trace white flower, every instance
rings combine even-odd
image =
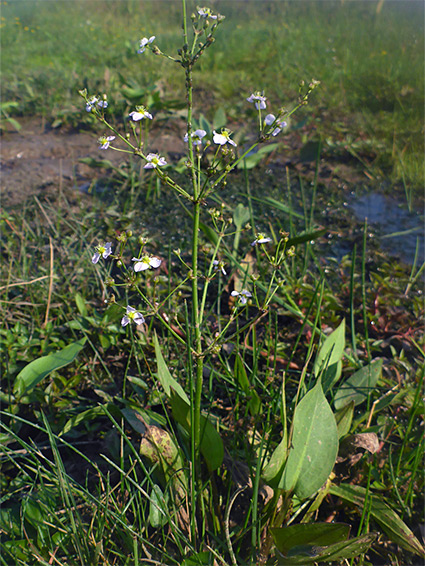
[[[86,110],[87,112],[91,112],[98,101],[99,100],[97,97],[93,96],[87,102],[86,106]]]
[[[257,236],[255,240],[250,244],[253,246],[254,246],[258,244],[264,244],[269,242],[272,241],[270,237],[266,237],[264,234],[260,233],[261,234],[257,234]]]
[[[145,118],[153,119],[152,115],[148,112],[144,106],[136,106],[136,111],[131,112],[129,115],[133,121],[137,121],[141,120]]]
[[[143,167],[146,169],[151,169],[163,166],[167,164],[165,158],[159,156],[159,154],[149,153],[146,157],[147,162],[145,166]]]
[[[223,261],[213,260],[213,265],[215,270],[221,270],[221,271],[223,275],[227,275],[227,273],[225,270]]]
[[[198,14],[202,17],[206,19],[208,18],[215,19],[213,20],[217,19],[217,15],[213,15],[210,8],[205,7],[201,8],[198,7]]]
[[[192,132],[191,136],[193,145],[197,146],[202,145],[202,138],[206,136],[207,135],[206,131],[201,129],[198,129],[193,132]],[[184,142],[188,143],[188,133],[186,133],[184,137]]]
[[[278,135],[287,124],[285,121],[281,121],[277,120],[276,122],[276,118],[273,114],[269,114],[265,117],[264,121],[266,125],[271,126],[274,122],[275,124],[275,128],[272,133],[273,137],[274,136]]]
[[[133,307],[129,306],[127,306],[126,311],[126,315],[122,318],[121,323],[123,327],[127,325],[130,321],[134,321],[136,325],[144,324],[145,320],[142,314],[136,311]]]
[[[105,259],[112,253],[111,242],[106,242],[108,243],[98,245],[95,249],[96,250],[92,258],[92,263],[95,264],[98,262],[101,256]]]
[[[228,143],[236,147],[237,145],[234,141],[230,139],[230,135],[231,133],[230,131],[226,129],[222,129],[221,133],[220,134],[215,131],[213,131],[213,139],[214,143],[220,145],[224,145]]]
[[[151,36],[149,39],[145,37],[140,40],[140,46],[137,52],[139,54],[144,52],[146,48],[147,45],[152,43],[155,39],[155,36]]]
[[[159,258],[147,255],[138,258],[132,257],[132,261],[136,262],[134,265],[134,271],[137,272],[144,271],[150,267],[154,269],[159,267],[162,262]]]
[[[265,109],[266,107],[266,97],[261,94],[259,93],[261,92],[256,92],[252,94],[247,99],[248,102],[253,102],[257,110],[260,109]]]
[[[245,290],[243,290],[240,292],[239,292],[235,290],[231,292],[231,296],[238,297],[241,303],[242,304],[246,304],[249,298],[253,296],[252,295],[249,291]]]
[[[107,108],[108,106],[108,102],[106,100],[102,100],[98,102],[98,106],[101,108]]]
[[[110,142],[115,139],[115,136],[102,136],[98,141],[100,145],[100,148],[98,149],[104,150],[108,149],[110,145]]]

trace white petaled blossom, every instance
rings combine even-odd
[[[104,150],[108,149],[110,145],[110,142],[114,140],[115,138],[115,136],[103,136],[99,138],[98,143],[100,144],[100,148],[98,149]]]
[[[224,263],[221,261],[217,260],[213,260],[213,265],[215,270],[219,270],[221,271],[223,275],[227,275],[227,273],[225,270]]]
[[[243,290],[240,292],[239,292],[235,290],[231,292],[231,296],[238,297],[241,304],[246,304],[248,300],[248,299],[252,297],[252,295],[249,291],[245,290]]]
[[[149,153],[146,157],[147,162],[145,166],[143,167],[146,169],[153,169],[158,167],[165,166],[167,163],[165,159],[165,158],[159,156],[159,154]]]
[[[132,321],[137,325],[144,324],[145,320],[142,314],[132,307],[128,305],[126,309],[126,313],[123,317],[121,321],[121,325],[124,327]]]
[[[268,99],[259,92],[256,92],[252,94],[247,99],[248,102],[253,102],[257,110],[260,109],[265,109],[266,107],[266,100]]]
[[[236,147],[237,145],[234,141],[230,139],[230,135],[231,133],[230,131],[226,129],[222,129],[221,133],[217,133],[216,131],[213,131],[213,139],[214,143],[220,145],[224,145],[228,143]]]
[[[211,9],[206,7],[200,8],[198,7],[197,11],[200,16],[206,19],[209,18],[216,20],[218,16],[213,14],[211,11]]]
[[[207,135],[206,131],[201,129],[198,129],[191,133],[191,136],[193,145],[199,146],[202,145],[202,138],[206,136]],[[184,137],[184,142],[188,143],[188,133],[186,133]]]
[[[97,97],[93,96],[87,101],[86,106],[86,110],[87,112],[91,112],[96,104],[99,100]]]
[[[138,121],[147,118],[152,120],[153,119],[152,115],[148,112],[144,106],[136,106],[136,111],[131,112],[129,115],[133,121]]]
[[[100,108],[104,108],[104,109],[108,107],[108,102],[105,100],[101,100],[97,103]]]
[[[134,267],[134,272],[138,272],[146,270],[150,268],[156,269],[160,266],[162,262],[159,258],[147,255],[140,258],[133,257],[131,260],[135,262]]]
[[[281,121],[277,120],[276,122],[276,118],[273,114],[269,114],[265,117],[264,121],[266,125],[271,126],[274,122],[275,124],[275,128],[272,133],[273,137],[274,136],[278,135],[287,124],[285,121]]]
[[[258,234],[256,238],[251,244],[253,246],[254,246],[258,244],[264,244],[269,242],[272,241],[270,237],[266,237],[264,234],[260,233],[261,234]]]
[[[150,44],[155,40],[155,36],[151,36],[149,39],[145,37],[140,40],[140,45],[138,50],[137,53],[142,53],[146,50],[146,46],[149,44]]]
[[[112,253],[111,242],[106,242],[108,243],[98,245],[95,249],[95,253],[92,257],[92,263],[95,264],[99,261],[100,257],[103,257],[103,259],[107,259],[110,254]]]

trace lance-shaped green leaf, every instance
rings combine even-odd
[[[332,470],[337,457],[338,447],[338,435],[336,421],[331,409],[325,397],[319,380],[314,388],[306,394],[296,408],[294,414],[292,443],[283,475],[279,487],[287,491],[293,491],[301,500],[310,497],[324,484]]]
[[[352,402],[357,406],[366,400],[376,385],[381,376],[383,359],[376,359],[356,372],[345,381],[339,388],[335,395],[334,404],[337,410],[341,409]]]
[[[248,379],[244,365],[240,355],[236,355],[234,371],[236,380],[248,398],[248,407],[250,412],[252,416],[256,416],[261,412],[262,408],[262,404],[260,399],[257,393],[253,388],[250,383]]]
[[[16,396],[20,397],[31,390],[47,376],[53,371],[61,368],[73,362],[85,344],[86,338],[80,340],[69,345],[62,349],[32,361],[22,369],[16,378],[13,391]]]
[[[175,391],[178,396],[182,398],[189,405],[189,400],[181,385],[173,378],[163,357],[159,343],[156,333],[155,332],[154,339],[154,344],[157,363],[157,367],[158,371],[157,375],[160,382],[168,398],[171,396],[171,389]]]
[[[350,532],[350,525],[343,523],[316,523],[312,524],[297,524],[284,527],[271,529],[272,535],[277,548],[285,555],[288,555],[292,549],[301,546],[309,545],[314,546],[328,546],[335,543],[347,540]]]
[[[342,367],[341,360],[344,352],[345,344],[345,320],[343,319],[340,325],[326,339],[322,345],[316,357],[313,370],[316,376],[322,375],[321,379],[323,387],[323,391],[326,393],[335,382],[337,382],[341,375]]]
[[[367,498],[370,502],[370,514],[377,522],[392,541],[407,550],[425,558],[425,550],[423,546],[397,514],[383,501],[381,496],[369,494],[365,488],[354,485],[342,484],[338,486],[332,484],[329,491],[330,493],[363,509]]]
[[[351,559],[357,556],[364,555],[373,543],[377,537],[377,533],[370,533],[348,540],[329,545],[324,547],[307,545],[303,547],[298,547],[293,549],[294,553],[298,548],[298,554],[293,554],[290,551],[290,556],[284,556],[276,554],[277,561],[280,566],[303,566],[334,562],[342,563],[342,561]]]

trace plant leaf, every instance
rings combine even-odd
[[[367,497],[371,501],[370,510],[371,515],[382,528],[392,542],[396,543],[403,548],[420,556],[425,558],[425,550],[423,546],[397,514],[383,501],[381,496],[368,494],[366,489],[360,486],[344,484],[337,486],[332,484],[329,491],[331,494],[362,508],[364,507]]]
[[[189,400],[181,385],[173,378],[169,370],[167,365],[164,360],[156,333],[155,332],[154,339],[154,344],[157,363],[157,371],[158,378],[166,394],[170,399],[171,395],[171,389],[175,391],[179,397],[189,405]]]
[[[344,352],[345,344],[345,319],[343,319],[339,326],[326,338],[319,350],[315,361],[313,371],[316,376],[322,375],[323,390],[325,394],[339,378],[341,374],[342,368],[341,360]]]
[[[80,340],[71,344],[60,350],[34,360],[25,366],[17,376],[13,389],[14,394],[19,397],[30,391],[48,375],[53,371],[72,363],[86,343],[86,337]]]
[[[250,412],[252,416],[256,416],[261,412],[262,408],[262,404],[260,399],[256,391],[252,388],[247,376],[245,368],[242,360],[240,355],[236,355],[234,371],[236,380],[248,398],[248,407]]]
[[[337,457],[338,447],[338,436],[335,418],[324,394],[319,380],[315,387],[305,395],[295,410],[293,422],[294,424],[292,442],[280,487],[287,491],[294,491],[301,500],[310,497],[324,484],[332,470]]]
[[[306,566],[312,564],[316,564],[324,562],[328,563],[338,561],[340,564],[342,560],[347,560],[366,553],[377,537],[377,533],[370,533],[348,540],[336,543],[326,547],[314,546],[309,546],[299,547],[300,553],[297,555],[286,556],[277,555],[278,564],[282,566]]]
[[[335,409],[339,410],[353,402],[355,407],[366,400],[377,383],[381,376],[383,360],[381,359],[375,359],[369,364],[357,371],[344,382],[339,388],[335,395],[334,403]]]
[[[328,546],[337,542],[340,542],[348,539],[350,531],[350,525],[343,523],[315,523],[311,524],[297,524],[279,528],[272,528],[271,530],[276,547],[286,556],[292,548],[302,545]]]

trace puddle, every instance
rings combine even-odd
[[[379,192],[372,192],[368,194],[352,198],[348,205],[357,219],[363,223],[367,219],[368,224],[377,230],[382,248],[391,255],[400,258],[404,263],[413,264],[417,246],[419,245],[417,265],[420,266],[425,261],[424,232],[424,216],[407,210],[394,199]]]

